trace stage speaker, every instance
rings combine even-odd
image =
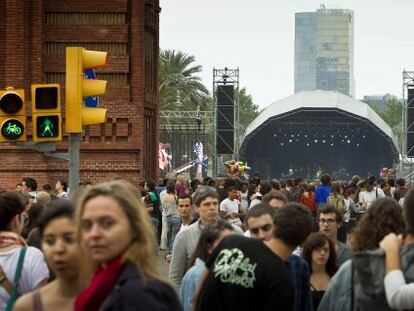
[[[217,120],[216,127],[217,137],[216,148],[217,154],[233,154],[234,144],[234,85],[218,85],[217,90]]]
[[[408,88],[407,91],[407,144],[407,156],[410,157],[414,157],[414,88]]]

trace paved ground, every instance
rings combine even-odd
[[[160,273],[163,278],[168,280],[169,268],[169,263],[166,263],[166,262],[164,258],[166,253],[166,251],[158,251],[157,262],[157,266]]]

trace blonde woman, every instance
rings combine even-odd
[[[152,226],[144,207],[137,196],[137,190],[127,182],[116,180],[91,187],[85,190],[79,199],[77,205],[77,231],[79,244],[90,267],[95,270],[88,287],[78,295],[75,304],[75,311],[112,310],[182,310],[176,294],[168,284],[160,280],[156,271],[153,240],[154,241]]]

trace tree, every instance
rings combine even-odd
[[[245,129],[260,113],[261,111],[258,105],[255,105],[251,96],[251,95],[247,94],[246,88],[244,87],[239,90],[238,96],[239,102],[239,109],[240,117],[239,121],[241,126]]]
[[[391,127],[396,138],[398,142],[399,148],[402,140],[402,115],[403,105],[400,100],[394,98],[390,98],[386,103],[384,111],[380,109],[374,105],[370,105],[377,114]]]
[[[190,95],[199,94],[198,97],[208,96],[208,89],[202,84],[201,79],[198,75],[202,70],[201,65],[192,65],[195,61],[195,57],[180,51],[170,50],[160,50],[160,62],[159,85],[161,109],[174,110],[184,108],[179,105],[173,105],[179,100],[182,104],[189,105],[193,105],[189,100]],[[189,110],[195,110],[195,106],[193,108]]]
[[[374,105],[370,105],[373,110],[393,129],[399,125],[402,121],[402,112],[403,106],[401,101],[393,98],[391,98],[386,102],[385,109],[383,110]]]

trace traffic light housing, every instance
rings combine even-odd
[[[40,142],[61,141],[62,139],[61,109],[60,98],[60,88],[59,84],[33,84],[31,88],[31,101],[32,113],[33,135],[33,142]]]
[[[100,108],[90,108],[84,107],[83,101],[83,97],[100,95],[105,93],[106,85],[107,81],[103,80],[99,80],[85,79],[84,74],[85,69],[93,68],[106,65],[107,63],[107,52],[91,51],[85,49],[81,47],[66,47],[66,75],[65,118],[65,131],[68,133],[83,133],[83,126],[98,124],[106,122],[107,114],[106,109]]]
[[[26,141],[26,112],[24,98],[24,89],[17,89],[9,88],[6,90],[0,91],[0,142]]]

